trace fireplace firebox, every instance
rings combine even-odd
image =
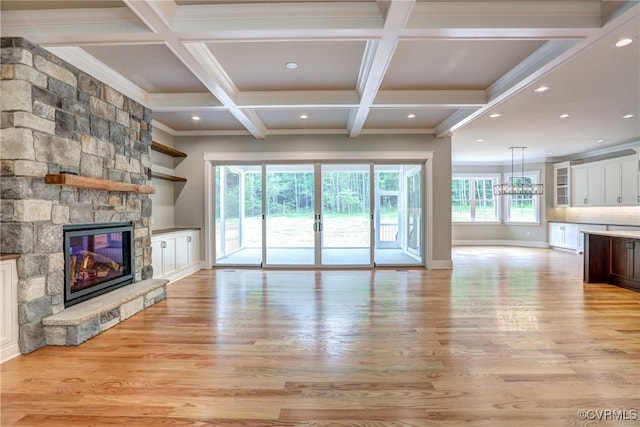
[[[63,226],[64,239],[65,279],[64,306],[68,307],[81,302],[129,284],[133,282],[134,273],[133,258],[133,224],[129,222],[123,223],[110,223]]]

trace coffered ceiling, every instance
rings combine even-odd
[[[511,160],[509,146],[529,146],[527,156],[533,159],[560,157],[640,140],[640,2],[632,1],[573,0],[569,1],[416,1],[412,0],[308,1],[220,1],[188,0],[58,1],[2,0],[2,36],[20,36],[38,44],[154,110],[154,125],[174,135],[252,135],[258,141],[275,134],[345,134],[353,138],[374,133],[452,135],[452,155],[455,163],[499,163]],[[624,36],[634,40],[630,45],[615,48],[615,43]],[[541,85],[550,87],[546,92],[533,91]]]

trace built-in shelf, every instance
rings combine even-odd
[[[151,144],[150,148],[154,151],[176,158],[186,158],[187,154],[171,147],[154,141]],[[173,182],[187,182],[187,179],[182,177],[167,174],[159,172],[152,171],[151,176],[153,178],[160,179]]]
[[[137,193],[147,194],[151,194],[155,193],[155,188],[151,186],[146,185],[120,182],[84,176],[62,173],[64,174],[49,174],[45,176],[45,180],[46,184],[58,185],[89,189]]]
[[[150,148],[154,151],[162,153],[168,155],[172,157],[181,158],[186,158],[187,154],[178,150],[160,143],[152,141]]]
[[[151,176],[153,178],[165,180],[175,182],[187,182],[187,179],[182,177],[170,175],[152,171]]]

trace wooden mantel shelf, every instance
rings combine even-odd
[[[80,188],[102,190],[109,191],[130,192],[134,193],[151,194],[155,193],[155,188],[151,186],[113,181],[109,180],[70,174],[49,174],[45,176],[45,183],[50,184],[68,186]]]

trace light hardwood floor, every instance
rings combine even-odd
[[[455,247],[453,271],[397,270],[312,271],[204,270],[169,286],[169,298],[78,347],[47,347],[2,364],[2,426],[487,426],[639,425],[631,419],[640,411],[640,294],[610,285],[582,284],[582,259],[580,255],[543,249]],[[579,420],[579,410],[584,410],[592,420]]]

